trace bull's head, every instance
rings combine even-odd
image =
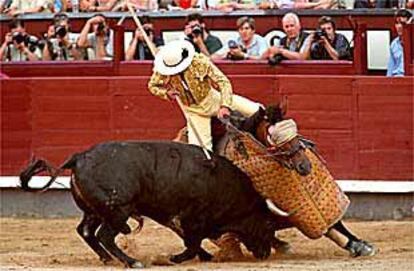
[[[248,230],[237,234],[248,250],[252,252],[255,257],[259,259],[264,259],[270,256],[271,250],[272,241],[274,238],[274,234],[276,229],[276,225],[275,221],[274,216],[266,212],[266,214],[262,214],[258,213],[251,216],[244,224],[244,230]]]

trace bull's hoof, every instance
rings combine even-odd
[[[99,260],[105,265],[107,265],[113,261],[114,260],[110,257],[101,257]]]
[[[351,253],[349,254],[353,257],[366,256],[373,256],[376,254],[376,250],[374,246],[365,241],[361,240],[362,241],[351,241],[347,244],[346,249]]]
[[[198,258],[199,256],[200,261],[205,261],[203,262],[210,261],[211,261],[213,257],[212,255],[207,252],[203,250],[202,251],[198,253]]]
[[[191,259],[195,258],[196,254],[192,252],[188,251],[190,250],[185,250],[183,253],[171,256],[170,259],[170,261],[178,264]]]

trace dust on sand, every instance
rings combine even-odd
[[[309,240],[296,230],[292,229],[281,231],[278,236],[292,244],[292,251],[289,255],[272,254],[269,259],[262,261],[255,260],[252,256],[245,251],[247,255],[242,261],[220,263],[216,262],[204,263],[194,260],[176,266],[158,266],[153,263],[172,254],[177,254],[183,250],[182,241],[174,233],[146,218],[143,230],[138,234],[132,234],[118,237],[117,242],[126,253],[142,261],[148,266],[148,270],[184,270],[188,271],[203,270],[234,270],[238,271],[269,270],[356,270],[372,271],[389,270],[395,271],[414,270],[414,221],[356,222],[347,222],[348,227],[359,236],[372,243],[379,249],[379,253],[374,257],[364,258],[350,258],[347,252],[342,250],[325,238],[314,240]],[[84,270],[89,271],[116,270],[125,269],[117,260],[106,266],[102,265],[98,258],[78,236],[75,230],[80,218],[56,219],[10,218],[1,218],[0,229],[0,270]],[[204,241],[202,246],[213,253],[218,250],[210,241]],[[135,226],[132,220],[130,226]]]

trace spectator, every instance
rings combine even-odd
[[[390,57],[388,62],[387,71],[387,76],[404,76],[405,72],[404,71],[404,56],[402,38],[404,25],[409,24],[412,18],[412,14],[407,9],[401,9],[396,12],[395,19],[395,28],[398,35],[392,42],[390,48]]]
[[[138,27],[135,31],[134,36],[127,50],[125,60],[153,60],[154,58],[149,48],[144,39],[144,37]],[[158,47],[164,45],[164,43],[161,37],[156,37],[154,32],[154,28],[152,23],[149,17],[146,16],[141,18],[141,22],[145,31],[155,47]]]
[[[2,13],[9,8],[10,4],[11,4],[12,0],[0,0],[0,13]]]
[[[294,13],[287,13],[282,19],[282,23],[283,29],[286,34],[287,35],[280,40],[280,46],[273,46],[267,51],[265,55],[271,59],[275,59],[276,55],[278,60],[277,62],[283,59],[296,60],[301,60],[306,59],[305,50],[309,50],[310,42],[307,44],[305,44],[308,34],[302,31],[300,21],[298,16]]]
[[[78,50],[76,42],[77,38],[76,34],[70,32],[69,17],[64,13],[59,13],[54,16],[54,21],[52,25],[50,25],[48,31],[46,35],[46,45],[43,50],[43,60],[78,60],[82,59],[82,56],[80,50]]]
[[[305,52],[306,56],[305,58],[309,58],[309,53],[311,59],[316,60],[347,60],[351,59],[350,46],[348,41],[345,36],[336,32],[336,27],[334,22],[331,17],[326,16],[322,16],[318,21],[319,25],[319,29],[315,32],[310,35],[309,38],[311,40],[312,44],[309,51]]]
[[[239,36],[236,40],[230,40],[225,48],[219,52],[212,58],[225,58],[233,60],[254,59],[261,59],[263,54],[265,53],[268,48],[266,41],[264,38],[257,34],[255,34],[255,23],[254,19],[250,17],[245,16],[237,19],[237,24]]]
[[[215,6],[210,8],[226,12],[231,12],[235,10],[244,10],[255,9],[256,7],[255,0],[219,0],[218,4]]]
[[[376,0],[375,3],[375,8],[398,8],[398,4],[399,0]]]
[[[20,14],[29,13],[49,12],[53,12],[54,8],[54,0],[12,0],[12,2],[10,6],[10,8],[6,9],[5,12],[6,13],[11,16],[15,16]]]
[[[1,61],[33,61],[41,59],[41,52],[38,46],[39,44],[38,39],[34,36],[27,34],[25,30],[23,21],[15,19],[9,23],[10,32],[5,35],[5,39],[0,49],[0,57]]]
[[[189,41],[194,45],[196,52],[201,53],[209,57],[223,47],[222,43],[219,38],[211,34],[207,29],[204,22],[202,15],[198,13],[192,13],[187,16],[184,31],[188,41]]]
[[[88,58],[91,59],[101,60],[106,59],[111,59],[113,55],[113,31],[110,30],[106,23],[106,18],[101,14],[96,14],[91,18],[87,21],[80,34],[77,44],[78,47],[83,48],[91,48],[95,56]],[[89,33],[92,27],[93,32]]]
[[[92,12],[115,11],[128,11],[127,0],[81,0],[81,10]],[[158,0],[128,0],[132,7],[138,10],[156,10],[158,7]]]
[[[183,9],[187,9],[191,8],[196,7],[198,0],[175,0],[173,1],[176,7],[179,7]]]
[[[203,10],[216,9],[216,6],[219,4],[220,0],[198,0],[196,6]]]
[[[265,0],[260,3],[259,6],[260,9],[333,9],[338,7],[338,1],[336,0],[321,0],[317,1],[299,0]]]

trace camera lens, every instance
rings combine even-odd
[[[197,25],[194,25],[192,28],[192,34],[196,36],[199,35],[203,34],[202,33],[202,29],[201,26]]]
[[[23,35],[23,34],[19,32],[16,32],[12,34],[12,40],[16,42],[18,44],[22,43],[22,41],[23,43],[25,39],[25,35]]]
[[[55,35],[62,38],[67,34],[66,28],[63,26],[57,26],[55,29]]]
[[[238,48],[238,46],[237,42],[233,40],[229,40],[228,43],[228,47],[232,49],[237,48]]]

